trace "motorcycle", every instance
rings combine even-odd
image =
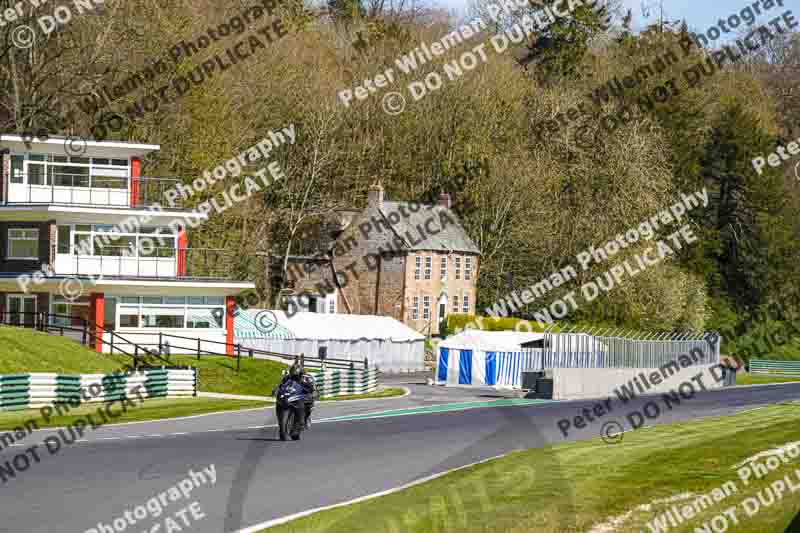
[[[289,379],[284,381],[276,389],[274,395],[276,399],[276,416],[278,423],[280,440],[285,441],[289,436],[293,440],[300,440],[300,434],[306,427],[306,406],[314,406],[315,394],[309,391],[301,384]]]

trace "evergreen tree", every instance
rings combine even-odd
[[[756,119],[737,102],[726,107],[712,126],[711,134],[704,150],[702,175],[710,192],[710,217],[706,238],[712,239],[711,259],[716,265],[716,273],[709,281],[715,296],[728,295],[738,311],[752,310],[768,301],[768,282],[772,266],[767,251],[781,244],[773,240],[780,237],[773,229],[787,223],[780,215],[783,208],[783,190],[781,172],[766,168],[761,176],[754,171],[751,161],[755,155],[772,152],[773,144]]]
[[[547,84],[561,80],[579,77],[579,71],[593,39],[608,30],[610,19],[608,10],[604,3],[596,1],[576,8],[570,17],[559,18],[544,31],[536,34],[534,39],[528,44],[525,56],[520,59],[520,63],[526,67],[530,64],[535,65],[535,74],[540,82]]]

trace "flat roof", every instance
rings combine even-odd
[[[22,205],[0,205],[0,221],[22,222],[27,221],[45,221],[53,219],[58,223],[75,223],[114,224],[131,217],[149,220],[148,226],[163,224],[168,224],[174,220],[203,220],[208,218],[207,214],[192,210],[164,209],[159,211],[145,208],[136,208],[105,206],[80,206],[64,204],[36,204]]]
[[[122,278],[106,277],[95,280],[88,276],[71,276],[58,275],[44,278],[39,283],[33,282],[28,285],[28,294],[41,293],[57,294],[61,289],[64,280],[71,280],[79,286],[81,294],[88,294],[92,292],[99,292],[117,295],[131,296],[233,296],[255,288],[255,282],[226,280],[173,278],[154,279],[150,278]],[[23,294],[18,279],[19,274],[0,274],[0,289],[7,294]]]
[[[45,140],[35,138],[31,139],[18,134],[0,134],[0,148],[8,148],[13,151],[22,152],[34,151],[38,153],[44,153],[56,155],[69,155],[79,157],[106,157],[110,158],[119,157],[139,157],[160,150],[160,145],[121,141],[99,141],[88,139],[78,136],[52,136]],[[65,146],[69,142],[70,150]]]

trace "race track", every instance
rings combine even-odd
[[[212,533],[228,532],[308,509],[328,505],[396,487],[419,478],[515,450],[599,436],[601,424],[613,418],[625,423],[624,413],[640,407],[648,398],[636,400],[564,439],[557,426],[557,420],[579,414],[582,407],[595,405],[594,401],[554,402],[520,406],[485,407],[377,418],[324,422],[325,418],[455,402],[495,401],[498,393],[488,390],[446,389],[409,384],[412,394],[404,398],[319,405],[315,414],[316,421],[300,442],[278,442],[274,423],[273,413],[262,410],[220,414],[172,421],[139,423],[98,429],[52,456],[44,451],[41,460],[0,486],[0,532],[87,532],[109,523],[186,478],[189,470],[199,471],[214,464],[216,483],[196,487],[188,498],[168,504],[159,520],[151,516],[125,525],[124,532],[165,531],[154,527],[168,515],[197,500],[204,516],[181,530]],[[702,393],[650,423],[661,423],[726,414],[800,398],[800,383],[782,385],[739,388]],[[56,430],[48,430],[32,434],[22,446],[8,447],[0,453],[0,463],[8,461],[28,447],[41,442]]]

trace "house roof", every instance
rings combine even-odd
[[[413,204],[414,212],[410,207],[412,203],[384,201],[381,208],[381,212],[395,232],[405,240],[409,250],[434,250],[467,252],[479,254],[480,250],[467,234],[458,218],[453,211],[439,205],[427,205]],[[425,231],[426,224],[433,215],[436,221],[436,226],[442,230],[435,234]],[[396,224],[390,221],[388,214],[394,212],[407,212],[409,216],[400,216]],[[447,218],[456,223],[448,223]],[[410,240],[406,236],[412,236]],[[399,210],[402,205],[403,211]]]

